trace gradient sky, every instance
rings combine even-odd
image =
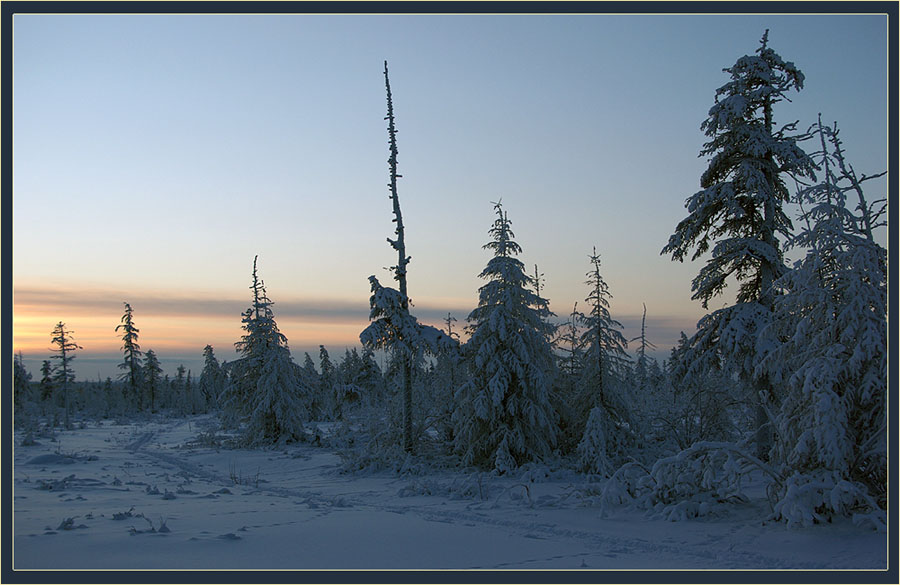
[[[612,298],[611,314],[626,325],[625,337],[638,336],[642,302],[648,306],[648,337],[663,353],[705,313],[689,289],[701,263],[678,264],[658,254],[685,211],[684,200],[696,191],[707,161],[697,156],[705,139],[699,127],[736,58],[754,52],[766,27],[771,47],[805,72],[806,88],[776,108],[776,122],[838,121],[847,152],[858,172],[875,173],[887,168],[887,18],[882,15],[754,15],[403,16],[399,15],[15,15],[14,20],[14,351],[21,351],[32,374],[50,354],[50,331],[63,320],[83,347],[74,363],[80,379],[115,376],[121,343],[115,332],[126,300],[133,305],[142,349],[155,349],[168,373],[182,362],[199,374],[201,348],[210,342],[220,359],[234,359],[254,256],[296,360],[324,343],[335,357],[354,344],[367,321],[370,273],[387,285],[396,255],[384,239],[392,233],[382,61],[388,59],[399,135],[400,195],[410,255],[409,289],[419,320],[437,325],[449,310],[461,325],[476,303],[494,201],[502,198],[527,265],[546,274],[544,295],[561,318],[585,298],[589,252],[596,245]]]

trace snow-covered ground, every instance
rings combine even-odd
[[[56,433],[56,440],[38,438],[38,445],[22,446],[18,432],[14,452],[14,569],[26,569],[621,569],[884,569],[887,564],[887,536],[846,522],[800,529],[763,521],[765,504],[762,498],[711,518],[682,522],[652,521],[640,512],[622,511],[604,518],[592,503],[590,487],[579,474],[543,474],[540,467],[511,478],[499,478],[486,473],[407,475],[341,473],[341,459],[328,449],[299,444],[272,450],[236,450],[204,445],[197,439],[216,422],[209,416],[118,425],[111,422]]]

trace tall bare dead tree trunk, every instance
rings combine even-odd
[[[390,188],[394,217],[396,240],[388,238],[388,242],[398,253],[398,262],[396,266],[392,267],[395,273],[395,278],[398,282],[403,310],[408,312],[409,308],[406,277],[408,264],[411,258],[406,255],[404,235],[404,226],[399,202],[397,186],[397,179],[403,176],[397,173],[397,157],[398,153],[391,91],[388,72],[388,63],[384,61],[384,73],[387,98],[387,113],[390,155],[388,160],[390,171]],[[402,358],[403,384],[402,392],[403,412],[403,436],[402,440],[404,450],[410,453],[413,449],[412,424],[412,355],[408,348],[403,350]],[[404,340],[400,338],[401,346]]]

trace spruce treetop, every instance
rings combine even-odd
[[[689,215],[679,223],[661,253],[672,255],[673,260],[696,259],[710,251],[711,256],[692,284],[693,298],[701,300],[705,308],[711,298],[724,291],[727,277],[734,275],[739,281],[738,302],[762,302],[765,307],[771,305],[771,287],[773,280],[785,272],[778,236],[788,238],[793,226],[781,207],[790,197],[782,175],[814,176],[815,164],[790,134],[795,130],[796,121],[777,128],[773,115],[773,105],[788,98],[788,91],[802,89],[804,78],[802,72],[792,63],[783,59],[769,47],[766,33],[756,54],[743,56],[731,67],[724,69],[732,78],[716,91],[715,102],[701,128],[710,139],[703,147],[700,156],[710,156],[709,165],[700,178],[701,189],[685,201]]]
[[[482,321],[493,307],[501,305],[519,318],[526,318],[533,327],[549,336],[553,327],[543,319],[553,315],[549,310],[547,301],[539,296],[533,289],[534,279],[526,273],[524,263],[515,257],[523,250],[515,240],[510,221],[501,203],[495,203],[494,207],[497,217],[489,231],[492,239],[482,247],[491,250],[494,254],[480,274],[480,278],[488,280],[479,290],[479,306],[469,314],[468,321]],[[472,325],[466,327],[471,329]]]

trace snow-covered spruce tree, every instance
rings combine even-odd
[[[600,272],[600,257],[595,248],[590,256],[591,268],[585,275],[589,278],[585,282],[589,287],[589,296],[585,299],[589,307],[589,312],[578,314],[583,328],[581,340],[585,352],[583,377],[589,382],[584,386],[591,401],[599,404],[623,421],[627,418],[627,413],[614,414],[620,407],[615,404],[614,385],[623,379],[630,366],[630,361],[626,352],[627,342],[621,332],[622,324],[611,317],[609,310],[609,301],[612,297],[607,285]]]
[[[318,371],[315,366],[313,359],[308,352],[304,352],[304,362],[301,368],[301,376],[302,382],[306,387],[310,389],[311,397],[308,408],[311,421],[323,420],[323,410],[320,398],[320,376]]]
[[[191,369],[188,372],[185,388],[185,397],[184,410],[185,414],[197,414],[206,411],[207,404],[199,386],[197,379],[193,377]]]
[[[114,389],[113,382],[111,377],[107,377],[102,384],[100,392],[103,400],[105,404],[104,409],[104,416],[107,417],[111,416],[115,412],[119,412],[121,403],[120,393]]]
[[[586,300],[590,312],[578,315],[583,327],[581,339],[584,355],[581,377],[578,382],[576,400],[576,415],[584,434],[577,449],[580,467],[587,472],[597,474],[609,474],[616,459],[623,457],[627,445],[633,442],[630,410],[623,383],[630,364],[626,351],[627,342],[621,332],[622,325],[611,317],[609,310],[609,300],[612,296],[600,272],[600,258],[595,248],[590,256],[591,268],[586,274],[590,292]]]
[[[776,416],[776,461],[784,465],[785,488],[777,494],[776,512],[789,523],[808,524],[838,515],[857,514],[884,528],[887,499],[887,251],[875,241],[874,230],[884,226],[885,199],[867,202],[862,183],[884,175],[858,176],[845,158],[836,127],[823,126],[820,118],[814,130],[822,149],[814,155],[824,175],[823,180],[798,192],[799,204],[812,206],[800,217],[806,226],[792,242],[807,252],[777,283],[785,293],[776,299],[774,323],[766,330],[763,341],[774,348],[758,368],[787,390]],[[848,196],[856,200],[854,206],[848,205]]]
[[[554,344],[561,355],[558,361],[558,367],[561,374],[568,378],[574,379],[579,376],[583,365],[583,353],[584,347],[581,339],[582,335],[579,326],[581,319],[581,314],[577,309],[577,302],[575,302],[568,320],[558,328],[559,334]]]
[[[220,365],[214,353],[214,348],[208,344],[203,348],[204,366],[198,381],[198,389],[206,406],[214,406],[218,405],[219,397],[223,389],[225,372]]]
[[[356,348],[350,349],[348,348],[336,368],[338,382],[334,389],[336,407],[335,411],[337,420],[347,420],[353,408],[359,404],[364,392],[361,382],[363,363]]]
[[[75,359],[75,350],[84,349],[75,342],[72,336],[74,332],[65,329],[65,324],[60,321],[53,330],[51,340],[55,347],[56,354],[52,355],[51,359],[59,360],[53,368],[53,384],[58,388],[62,388],[65,409],[64,418],[65,429],[71,427],[70,417],[71,401],[70,392],[75,379],[75,375],[70,362]]]
[[[614,426],[608,412],[598,406],[591,409],[580,440],[576,448],[578,470],[591,475],[610,476],[616,469],[615,459],[620,449],[620,441],[616,440],[621,431]],[[612,457],[610,451],[614,452]]]
[[[336,420],[337,405],[336,400],[335,387],[338,383],[336,367],[330,359],[330,355],[324,345],[319,345],[319,355],[321,374],[319,375],[317,391],[315,402],[323,420],[331,421]]]
[[[239,395],[239,391],[235,382],[235,370],[234,366],[235,362],[229,362],[222,365],[225,373],[225,381],[220,395],[219,410],[219,417],[222,428],[224,429],[239,430],[244,410]]]
[[[194,399],[195,385],[193,379],[191,370],[188,370],[185,381],[184,392],[181,402],[181,413],[186,415],[189,414],[196,414],[194,407]]]
[[[453,415],[456,451],[461,455],[464,464],[492,468],[500,473],[509,472],[525,462],[540,460],[550,456],[557,443],[558,430],[557,413],[552,409],[550,396],[555,370],[555,358],[550,340],[556,329],[546,320],[550,313],[546,301],[530,289],[532,278],[525,273],[524,264],[516,258],[522,249],[513,239],[511,223],[498,202],[495,206],[497,218],[489,232],[492,240],[485,245],[494,255],[479,276],[489,281],[479,289],[479,304],[467,318],[470,337],[464,349],[471,378],[456,391],[456,409]]]
[[[302,367],[304,374],[308,380],[318,380],[319,373],[312,358],[308,352],[304,352],[304,362]]]
[[[197,383],[190,370],[182,364],[178,368],[172,395],[172,406],[182,415],[196,414],[204,410],[205,404]]]
[[[640,334],[628,342],[637,342],[636,355],[626,384],[630,398],[632,418],[634,425],[637,449],[649,456],[653,456],[651,451],[665,443],[665,432],[658,418],[658,414],[662,411],[667,393],[664,377],[658,361],[647,353],[657,347],[647,338],[647,306],[643,303],[643,309]]]
[[[149,396],[151,413],[155,411],[157,405],[156,403],[159,393],[162,374],[162,369],[154,350],[148,349],[144,355],[144,362],[142,367],[144,376],[145,387]]]
[[[634,365],[634,372],[637,383],[638,389],[644,389],[648,383],[649,370],[651,358],[647,358],[647,350],[657,349],[655,345],[647,339],[646,332],[646,326],[647,308],[645,303],[642,303],[643,309],[640,335],[630,340],[639,342],[636,358]]]
[[[437,351],[438,345],[453,344],[455,340],[449,339],[435,328],[421,325],[409,312],[410,302],[407,285],[407,266],[411,258],[406,254],[404,225],[398,196],[397,181],[401,176],[398,172],[398,153],[392,96],[389,79],[387,62],[384,61],[384,74],[387,99],[387,115],[390,156],[388,160],[390,175],[389,189],[394,217],[396,239],[387,238],[388,242],[398,255],[398,262],[392,269],[400,291],[383,287],[374,275],[369,277],[372,294],[370,298],[370,319],[372,323],[359,335],[363,346],[372,349],[386,349],[395,353],[402,362],[402,447],[408,454],[414,449],[412,388],[414,363],[424,350]]]
[[[710,256],[692,284],[693,298],[701,300],[704,307],[726,288],[726,280],[733,276],[739,283],[735,305],[716,311],[700,321],[693,346],[698,353],[717,352],[737,369],[746,381],[752,379],[757,361],[756,336],[771,318],[775,300],[774,281],[786,272],[779,238],[790,235],[791,222],[782,209],[789,196],[783,175],[813,176],[814,164],[790,134],[795,128],[795,122],[777,127],[773,113],[774,105],[787,98],[788,91],[803,88],[804,75],[794,64],[784,60],[768,46],[767,30],[755,55],[742,56],[732,67],[725,69],[732,79],[716,91],[715,102],[701,128],[710,139],[701,150],[701,156],[711,156],[708,168],[701,176],[701,190],[687,199],[688,216],[680,222],[662,252],[681,262],[693,249],[692,261],[711,251]],[[757,393],[757,456],[767,458],[770,445],[767,404],[776,400],[770,383],[764,375],[755,378]],[[695,362],[699,367],[704,361],[698,358]]]
[[[26,442],[33,439],[32,433],[38,427],[37,410],[33,394],[31,382],[32,376],[27,370],[24,364],[22,351],[14,353],[13,373],[14,417],[14,427],[25,429],[27,433]]]
[[[22,353],[18,351],[14,356],[13,378],[14,382],[14,407],[17,412],[23,407],[25,402],[29,399],[30,391],[30,382],[32,377],[25,367]]]
[[[639,420],[638,425],[641,435],[638,442],[646,456],[644,458],[658,456],[659,449],[666,450],[667,440],[667,432],[664,428],[659,417],[660,413],[666,412],[667,403],[671,395],[670,386],[667,381],[664,366],[654,358],[649,358],[647,365],[647,373],[645,390],[638,395],[633,411],[638,413]]]
[[[54,392],[53,375],[53,366],[51,360],[43,360],[40,371],[42,376],[39,384],[40,392],[39,397],[41,402],[47,402],[52,400]]]
[[[303,386],[298,370],[292,361],[287,344],[269,348],[264,357],[257,388],[255,405],[250,414],[247,426],[247,434],[254,442],[276,442],[282,439],[300,439],[303,435],[303,423],[310,418],[306,406],[309,399],[309,390]]]
[[[454,397],[454,392],[462,383],[465,378],[465,366],[457,346],[439,352],[426,373],[424,391],[422,397],[425,407],[425,421],[424,426],[428,429],[433,429],[445,449],[452,449],[454,433],[452,417],[455,408]],[[459,336],[452,328],[452,324],[457,321],[449,312],[445,320],[447,337],[458,340]]]
[[[256,265],[258,256],[254,256],[251,287],[252,297],[251,306],[242,313],[242,329],[247,332],[235,346],[241,358],[229,364],[230,381],[223,396],[223,419],[227,426],[237,426],[247,416],[252,405],[252,399],[261,368],[262,356],[265,350],[264,335],[259,323],[266,317],[262,299],[263,284],[258,277]]]
[[[371,348],[363,347],[362,361],[361,384],[366,389],[365,401],[368,406],[379,403],[384,400],[385,393],[383,373],[375,358],[374,353]]]
[[[576,301],[568,319],[557,327],[558,335],[554,341],[554,346],[557,357],[557,374],[554,385],[554,405],[559,415],[560,430],[559,445],[561,453],[572,453],[584,433],[584,418],[582,409],[576,407],[584,360],[584,347],[581,339],[582,331],[580,327],[580,314]]]
[[[286,338],[278,329],[272,309],[272,301],[267,296],[264,284],[258,277],[255,256],[253,268],[251,289],[253,293],[252,304],[244,314],[242,320],[245,333],[235,346],[241,357],[232,363],[232,380],[230,396],[226,397],[226,407],[245,423],[244,434],[245,441],[250,444],[275,443],[281,440],[300,439],[303,435],[303,425],[309,418],[307,406],[310,399],[310,390],[302,382],[297,368],[291,358]]]
[[[141,367],[141,350],[137,341],[139,330],[135,327],[133,317],[133,310],[129,303],[124,302],[125,310],[120,323],[116,328],[116,332],[122,329],[122,334],[124,361],[117,366],[126,371],[118,378],[125,383],[125,401],[137,407],[139,411],[143,410],[143,379]]]
[[[744,403],[741,385],[735,384],[728,372],[722,369],[718,361],[709,362],[705,368],[694,368],[691,361],[694,356],[689,338],[681,331],[679,342],[672,350],[666,368],[666,385],[661,402],[662,406],[653,413],[654,419],[662,428],[663,432],[676,449],[686,449],[697,441],[716,442],[732,441],[739,438],[741,427],[740,421],[748,419],[740,415]]]
[[[168,407],[174,409],[183,413],[184,409],[184,400],[186,384],[187,369],[182,363],[176,369],[175,377],[172,379],[168,399]]]
[[[610,502],[626,499],[672,518],[705,514],[720,502],[742,497],[741,478],[752,469],[762,473],[774,486],[781,482],[779,471],[766,463],[771,448],[769,411],[779,398],[766,374],[754,369],[768,349],[758,344],[760,332],[772,321],[775,304],[775,281],[786,272],[779,238],[789,237],[792,228],[782,206],[790,197],[783,177],[812,177],[816,165],[791,136],[796,124],[775,125],[773,109],[793,89],[802,89],[804,78],[800,70],[769,48],[767,30],[755,55],[741,57],[731,68],[725,69],[732,79],[717,90],[715,102],[701,128],[709,138],[700,155],[712,157],[700,180],[702,189],[687,199],[688,216],[679,223],[662,252],[681,262],[688,255],[693,261],[709,253],[706,263],[692,283],[693,297],[707,307],[710,300],[724,291],[730,277],[739,282],[735,304],[707,315],[698,324],[698,332],[689,342],[686,359],[689,374],[698,376],[716,367],[739,374],[745,386],[755,388],[756,420],[754,426],[757,457],[746,452],[739,444],[699,442],[673,456],[656,462],[648,474],[628,464],[618,470],[604,489]]]
[[[359,336],[364,348],[371,350],[382,349],[391,352],[388,370],[383,377],[387,380],[399,379],[401,388],[405,387],[408,381],[411,393],[416,378],[421,378],[424,355],[439,356],[443,353],[458,351],[458,340],[431,326],[420,324],[414,316],[409,313],[408,305],[403,302],[407,297],[395,289],[382,286],[375,276],[371,276],[370,281],[372,288],[370,318],[371,322]],[[403,437],[406,431],[404,390],[401,394],[401,444],[408,454]],[[421,420],[415,425],[411,419],[409,429],[414,445],[418,435],[415,430],[425,430]],[[387,404],[389,414],[396,411],[391,404]]]
[[[105,400],[102,393],[102,382],[99,378],[95,381],[82,383],[80,395],[81,401],[80,407],[85,416],[93,418],[98,418],[102,416],[106,409]]]
[[[172,382],[169,375],[164,373],[163,375],[158,399],[159,409],[169,408],[171,403],[172,389]]]

